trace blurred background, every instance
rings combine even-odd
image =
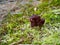
[[[34,45],[32,44],[46,45],[60,45],[60,0],[0,0],[0,45],[12,45],[27,44],[31,44]],[[33,27],[32,29],[30,22],[31,24],[30,20],[29,20],[32,15],[35,15],[33,14],[40,16],[42,16],[40,17],[45,19],[45,22],[43,26],[41,27]]]

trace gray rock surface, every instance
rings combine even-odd
[[[16,8],[16,2],[11,2],[5,1],[7,2],[1,2],[0,5],[0,21],[2,21],[5,15],[6,16],[7,15],[9,11],[13,9],[15,6]]]

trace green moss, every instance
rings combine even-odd
[[[55,45],[53,44],[59,45],[60,43],[60,35],[59,37],[60,33],[60,14],[56,14],[54,13],[55,11],[54,10],[56,9],[52,10],[51,4],[50,6],[49,4],[44,2],[45,3],[40,4],[36,7],[35,7],[31,4],[27,4],[24,6],[22,6],[20,12],[16,14],[10,14],[10,12],[2,22],[2,24],[0,28],[0,35],[2,38],[1,43],[0,44],[3,45],[7,45],[11,44],[15,42],[17,42],[21,40],[23,40],[19,43],[24,44],[35,44],[46,45],[44,44],[51,45]],[[33,29],[30,25],[30,23],[29,19],[31,15],[34,15],[32,14],[36,14],[40,16],[42,16],[40,17],[45,19],[45,22],[42,28],[40,30],[39,27],[35,27]],[[54,5],[55,3],[56,2],[52,3],[50,3],[54,6],[52,7],[56,6]],[[37,8],[35,12],[34,9],[34,8]],[[58,6],[56,8],[58,10],[57,8]]]

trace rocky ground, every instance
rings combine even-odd
[[[5,1],[7,2],[1,2],[0,5],[0,21],[2,21],[5,15],[6,16],[7,15],[9,11],[13,9],[15,6],[16,8],[16,2],[9,2]]]

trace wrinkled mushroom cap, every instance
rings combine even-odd
[[[38,26],[42,26],[44,23],[45,21],[46,20],[37,15],[34,15],[30,17],[31,27]]]

